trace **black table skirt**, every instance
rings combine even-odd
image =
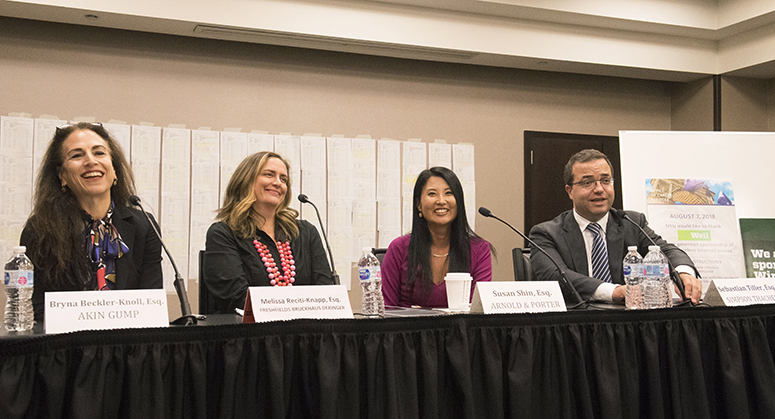
[[[698,308],[643,311],[605,311],[518,315],[476,315],[350,320],[300,320],[247,325],[235,324],[173,328],[90,331],[0,340],[0,418],[34,417],[133,418],[228,418],[236,417],[371,418],[775,418],[775,306],[756,306],[739,308]]]

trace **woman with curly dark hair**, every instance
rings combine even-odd
[[[161,244],[152,227],[141,211],[128,206],[130,197],[135,191],[133,174],[120,146],[99,123],[82,123],[59,126],[44,156],[37,178],[33,210],[22,232],[20,244],[27,247],[27,253],[35,267],[33,302],[36,322],[44,319],[44,293],[50,291],[112,290],[162,288]]]

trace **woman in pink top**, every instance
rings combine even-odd
[[[446,289],[444,278],[448,272],[468,272],[473,277],[471,295],[478,281],[491,281],[492,271],[491,260],[492,246],[473,232],[467,221],[462,187],[457,177],[451,170],[440,166],[422,171],[415,184],[413,196],[413,218],[411,234],[397,238],[391,242],[382,264],[383,293],[386,306],[398,306],[447,307]]]

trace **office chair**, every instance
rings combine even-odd
[[[531,281],[535,280],[534,274],[533,274],[530,261],[530,248],[518,248],[520,247],[512,249],[513,268],[514,272],[515,281]]]
[[[372,248],[372,252],[378,259],[381,265],[382,263],[387,250],[387,248]]]

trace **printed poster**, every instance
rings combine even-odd
[[[742,247],[735,208],[733,187],[729,182],[705,179],[646,179],[646,190],[649,222],[653,230],[669,242],[677,245],[689,255],[700,273],[703,284],[703,292],[706,291],[712,279],[744,278]]]
[[[744,258],[746,275],[749,278],[775,278],[775,219],[740,219],[740,225]]]

